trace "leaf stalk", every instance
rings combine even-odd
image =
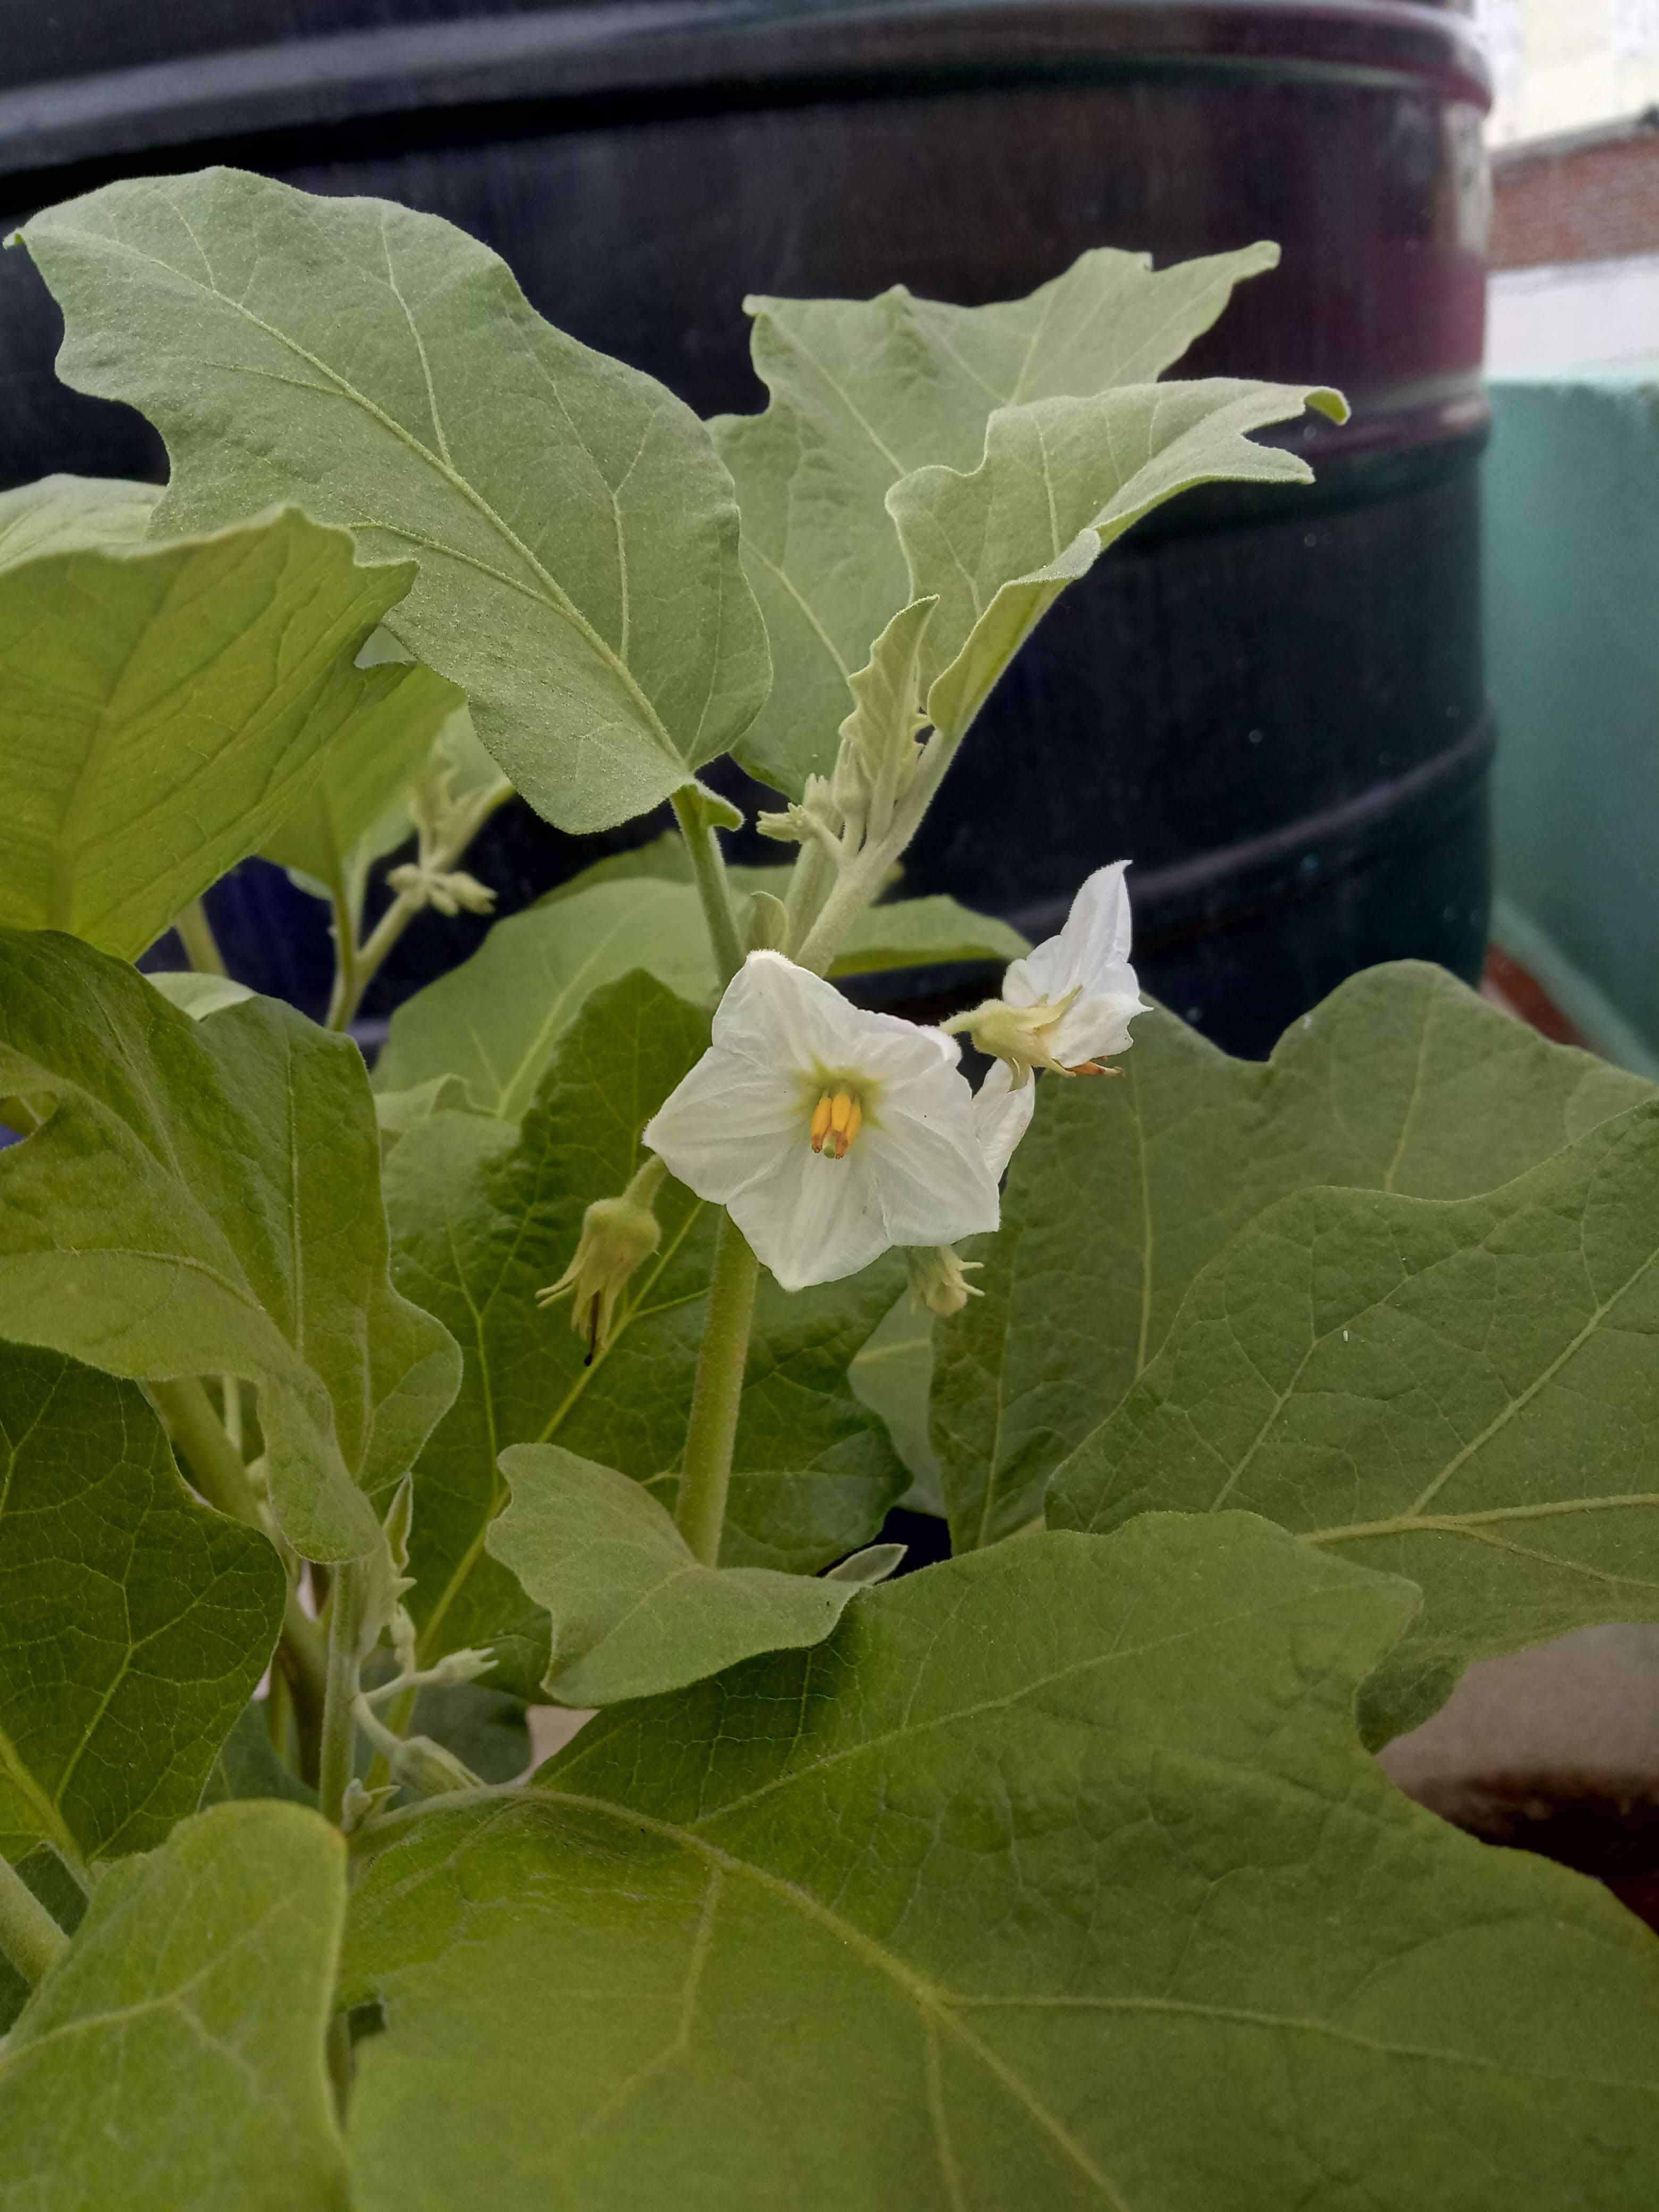
[[[33,1988],[70,1948],[70,1939],[39,1900],[16,1869],[0,1855],[0,1951]]]

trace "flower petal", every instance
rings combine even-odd
[[[892,1241],[884,1221],[872,1160],[861,1139],[845,1159],[838,1161],[813,1154],[803,1140],[787,1158],[774,1159],[764,1173],[752,1179],[732,1200],[729,1210],[757,1255],[786,1291],[796,1291],[855,1273],[878,1258]]]
[[[643,1130],[642,1140],[680,1181],[705,1200],[725,1203],[795,1150],[806,1151],[808,1123],[802,1115],[800,1086],[796,1078],[775,1069],[764,1069],[720,1047],[712,1047],[697,1062]]]
[[[1133,1042],[1127,1025],[1136,1015],[1153,1010],[1141,1000],[1133,969],[1124,966],[1104,978],[1097,994],[1086,993],[1075,1000],[1048,1039],[1054,1056],[1067,1067],[1077,1067],[1089,1060],[1112,1056],[1127,1050]]]
[[[1013,1153],[1030,1126],[1035,1108],[1036,1079],[1030,1079],[1019,1089],[1013,1088],[1012,1071],[1006,1062],[995,1060],[972,1100],[975,1130],[991,1176],[1000,1181]]]
[[[1086,995],[1103,990],[1105,974],[1122,968],[1129,953],[1132,933],[1130,904],[1124,878],[1128,862],[1120,861],[1093,872],[1076,894],[1061,931],[1012,964],[1005,976],[1002,996],[1011,1005],[1027,1006],[1043,999],[1054,1003],[1078,988]]]

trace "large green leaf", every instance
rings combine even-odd
[[[196,1806],[216,1754],[263,1672],[281,1626],[286,1582],[276,1550],[264,1537],[198,1504],[178,1476],[164,1432],[138,1390],[54,1354],[0,1344],[0,1854],[15,1860],[42,1839],[82,1859],[149,1849]]]
[[[799,797],[809,772],[830,772],[839,726],[854,705],[848,687],[889,621],[911,600],[903,555],[885,504],[889,489],[913,471],[936,464],[966,471],[979,465],[994,410],[1152,382],[1221,314],[1235,283],[1276,264],[1277,247],[1261,245],[1152,273],[1149,256],[1096,249],[1025,299],[970,309],[916,299],[901,285],[870,301],[749,299],[755,369],[771,396],[763,415],[718,417],[710,427],[737,483],[743,515],[744,564],[765,614],[776,676],[773,696],[737,751],[750,772]]]
[[[0,571],[45,552],[91,545],[106,547],[138,544],[147,534],[161,489],[157,486],[122,479],[100,479],[59,474],[0,494]]]
[[[512,1498],[487,1532],[488,1550],[511,1570],[528,1595],[548,1610],[551,1622],[551,1657],[544,1686],[556,1701],[574,1707],[600,1706],[677,1689],[757,1653],[818,1644],[828,1635],[858,1586],[854,1582],[811,1578],[766,1568],[710,1567],[697,1561],[665,1509],[638,1481],[553,1444],[518,1444],[501,1455]]]
[[[332,747],[372,741],[422,672],[399,666],[358,670],[354,657],[415,575],[410,563],[360,567],[346,532],[323,528],[291,508],[255,523],[169,544],[64,544],[0,568],[0,735],[7,803],[0,813],[0,925],[69,930],[109,951],[134,957],[167,928],[175,915],[272,830],[312,787]]]
[[[563,1035],[592,991],[641,968],[681,997],[713,1000],[720,986],[699,902],[678,836],[588,872],[591,878],[495,926],[479,951],[398,1007],[375,1073],[377,1091],[400,1093],[451,1074],[465,1080],[477,1109],[510,1120],[520,1117]],[[860,916],[831,972],[838,976],[949,962],[1007,962],[1030,950],[1020,933],[994,918],[975,915],[945,896],[878,904]],[[738,890],[784,891],[790,871],[786,867],[733,870]]]
[[[1659,1101],[1601,1124],[1566,1151],[1488,1195],[1443,1203],[1364,1191],[1313,1190],[1282,1200],[1232,1242],[1194,1283],[1163,1350],[1114,1414],[1060,1468],[1050,1491],[1049,1516],[1060,1524],[1107,1531],[1147,1508],[1250,1509],[1344,1556],[1412,1577],[1425,1592],[1423,1620],[1367,1694],[1366,1729],[1379,1740],[1438,1698],[1468,1659],[1534,1644],[1597,1620],[1659,1620]]]
[[[600,1716],[526,1792],[428,1814],[389,1833],[353,1899],[343,1996],[385,2003],[388,2032],[362,2046],[351,2145],[362,2212],[435,2212],[481,2198],[501,2212],[672,2204],[688,2212],[1003,2212],[1012,2205],[1188,2212],[1629,2212],[1659,2155],[1659,1955],[1649,1934],[1595,1885],[1543,1861],[1477,1844],[1399,1796],[1353,1736],[1353,1690],[1411,1613],[1410,1590],[1310,1552],[1246,1516],[1147,1518],[1109,1542],[1054,1534],[951,1563],[864,1595],[818,1650],[754,1661],[692,1691]]]
[[[59,934],[0,932],[0,1094],[50,1095],[57,1103],[44,1128],[0,1155],[0,1336],[66,1352],[110,1374],[145,1381],[228,1371],[258,1383],[273,1504],[288,1538],[308,1558],[336,1560],[367,1551],[378,1533],[371,1498],[398,1480],[455,1392],[460,1358],[447,1331],[392,1289],[379,1186],[379,1142],[365,1072],[355,1043],[322,1031],[277,1000],[252,998],[197,1021],[170,1005],[134,970]]]
[[[74,386],[139,406],[165,436],[174,474],[157,520],[175,531],[219,524],[280,498],[351,529],[374,558],[415,556],[420,574],[391,627],[416,655],[466,690],[480,738],[532,805],[567,830],[592,830],[649,810],[727,747],[755,715],[770,682],[765,629],[740,568],[733,489],[703,425],[656,381],[578,343],[538,318],[498,257],[443,221],[381,201],[317,198],[255,175],[217,169],[119,183],[33,217],[21,235],[65,313],[59,373]]]
[[[641,1481],[672,1472],[681,1457],[712,1255],[714,1212],[672,1180],[657,1194],[660,1249],[635,1279],[632,1308],[590,1366],[565,1306],[538,1311],[534,1292],[557,1279],[575,1250],[586,1205],[622,1191],[642,1162],[641,1127],[707,1045],[708,1018],[641,974],[597,992],[561,1043],[520,1127],[479,1116],[441,1112],[401,1139],[386,1169],[398,1287],[455,1329],[466,1360],[460,1395],[416,1463],[410,1604],[428,1657],[447,1648],[495,1643],[505,1665],[497,1679],[531,1695],[547,1666],[546,1618],[484,1548],[486,1529],[507,1496],[496,1457],[509,1444],[551,1442]],[[847,1389],[846,1365],[896,1293],[892,1264],[793,1297],[763,1281],[736,1446],[737,1477],[722,1557],[725,1565],[816,1566],[867,1540],[904,1479],[878,1431]],[[811,1470],[855,1485],[851,1497],[776,1498],[775,1476]],[[817,1505],[827,1550],[805,1541],[800,1518]],[[849,1526],[844,1506],[854,1499],[860,1516]]]
[[[0,2050],[0,2207],[8,2212],[344,2212],[349,2205],[345,2163],[323,2063],[324,2033],[345,1904],[345,1851],[337,1833],[299,1807],[263,1802],[222,1806],[183,1823],[157,1852],[121,1863],[103,1875],[72,1949],[42,1982]]]
[[[921,637],[919,668],[928,718],[946,735],[963,732],[1014,653],[1062,590],[1085,574],[1101,553],[1153,507],[1187,489],[1213,481],[1307,483],[1313,473],[1298,454],[1255,443],[1247,433],[1297,416],[1310,405],[1341,422],[1346,405],[1328,390],[1215,380],[1104,392],[1086,398],[1054,398],[998,412],[989,419],[983,460],[969,473],[941,465],[918,470],[893,486],[887,502],[908,562],[912,597],[939,601]]]
[[[1111,1081],[1041,1082],[1035,1121],[1009,1172],[1000,1233],[975,1247],[984,1296],[938,1328],[933,1425],[957,1549],[1007,1534],[1038,1514],[1048,1474],[1114,1407],[1164,1340],[1183,1294],[1201,1267],[1264,1208],[1291,1191],[1324,1183],[1452,1199],[1492,1188],[1553,1154],[1603,1118],[1651,1094],[1651,1087],[1582,1054],[1551,1046],[1435,968],[1402,963],[1354,978],[1289,1030],[1266,1065],[1231,1060],[1166,1012],[1137,1021],[1134,1044]]]

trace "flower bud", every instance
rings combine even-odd
[[[463,870],[441,871],[417,862],[403,864],[387,872],[388,886],[407,902],[419,908],[429,905],[446,916],[453,917],[461,910],[483,915],[493,910],[496,892]]]
[[[962,1262],[952,1246],[907,1248],[905,1251],[913,1306],[945,1317],[962,1310],[969,1297],[983,1295],[979,1290],[965,1282],[965,1273],[980,1269],[981,1262]]]
[[[537,1304],[544,1308],[573,1293],[572,1329],[587,1340],[586,1365],[611,1338],[618,1303],[635,1273],[658,1249],[661,1231],[650,1203],[666,1170],[660,1159],[650,1158],[620,1197],[594,1201],[586,1208],[576,1254],[559,1280],[537,1292]]]

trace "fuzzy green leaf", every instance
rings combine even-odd
[[[980,464],[993,411],[1063,395],[1079,397],[1155,380],[1222,313],[1235,283],[1276,265],[1278,248],[1260,245],[1152,273],[1148,255],[1096,249],[1025,299],[969,309],[915,298],[900,285],[870,301],[750,299],[753,363],[771,397],[763,415],[718,417],[710,427],[736,482],[743,514],[744,567],[765,613],[776,678],[771,698],[736,751],[750,773],[799,798],[809,773],[830,774],[853,681],[888,623],[915,597],[885,498],[902,477],[933,464],[969,471]]]
[[[264,1802],[222,1806],[182,1823],[158,1851],[120,1863],[104,1875],[71,1950],[42,1982],[0,2050],[0,2207],[10,2212],[349,2212],[345,2162],[323,2063],[323,2039],[345,1904],[345,1851],[337,1833],[301,1807]]]
[[[1056,1471],[1048,1502],[1054,1522],[1104,1531],[1152,1507],[1207,1512],[1236,1506],[1264,1514],[1313,1543],[1415,1581],[1425,1594],[1423,1620],[1367,1693],[1366,1733],[1378,1741],[1418,1715],[1431,1683],[1448,1686],[1468,1660],[1534,1644],[1600,1620],[1659,1620],[1659,1101],[1604,1122],[1568,1149],[1486,1196],[1437,1203],[1376,1192],[1311,1190],[1281,1201],[1235,1239],[1194,1283],[1163,1350],[1115,1413]]]
[[[352,530],[372,558],[416,558],[420,574],[392,627],[411,652],[466,690],[480,738],[532,805],[566,830],[593,830],[650,810],[743,732],[767,694],[770,672],[763,623],[740,569],[733,489],[703,424],[656,381],[568,338],[537,316],[498,257],[441,219],[374,199],[319,198],[233,169],[125,181],[34,216],[21,236],[64,309],[67,335],[58,371],[74,386],[140,407],[165,436],[174,473],[157,520],[171,530],[207,527],[283,499]]]
[[[1402,963],[1355,977],[1288,1030],[1267,1064],[1231,1060],[1166,1012],[1140,1018],[1116,1079],[1064,1084],[1042,1078],[1035,1121],[1009,1172],[1000,1233],[974,1247],[983,1296],[938,1328],[933,1427],[957,1549],[1010,1534],[1039,1513],[1048,1474],[1115,1407],[1157,1351],[1193,1278],[1248,1223],[1286,1193],[1324,1183],[1452,1199],[1492,1188],[1552,1155],[1605,1117],[1652,1093],[1650,1086],[1581,1054],[1550,1045],[1432,967]]]
[[[343,1983],[346,2002],[382,2000],[389,2028],[362,2047],[351,2141],[362,2212],[675,2205],[690,2212],[997,2212],[1023,2203],[1056,2212],[1282,2212],[1291,2204],[1389,2212],[1581,2212],[1638,2203],[1659,2151],[1659,1950],[1601,1887],[1534,1856],[1488,1850],[1398,1795],[1353,1735],[1353,1690],[1411,1613],[1410,1590],[1302,1547],[1249,1516],[1146,1518],[1110,1541],[1044,1534],[866,1592],[817,1650],[752,1661],[690,1691],[602,1715],[523,1792],[394,1825],[354,1894]]]
[[[161,488],[130,480],[88,478],[60,473],[0,494],[0,571],[41,554],[92,545],[105,548],[137,545],[147,535]]]
[[[378,1540],[373,1498],[397,1481],[454,1395],[460,1358],[447,1331],[392,1291],[379,1186],[379,1139],[361,1055],[350,1040],[326,1034],[276,1000],[252,998],[197,1021],[171,1006],[134,970],[57,933],[0,933],[0,1091],[56,1098],[46,1126],[0,1156],[0,1335],[66,1352],[110,1374],[145,1381],[229,1372],[258,1383],[274,1508],[288,1537],[305,1556],[326,1561],[359,1555]]]
[[[260,844],[313,787],[333,747],[374,742],[422,672],[400,666],[358,670],[354,657],[415,575],[411,564],[357,566],[351,538],[289,509],[258,522],[170,544],[62,544],[0,569],[0,742],[8,805],[0,812],[0,926],[68,930],[108,951],[135,957],[216,878]]]
[[[988,427],[984,459],[970,474],[940,466],[919,470],[895,484],[887,501],[908,562],[912,597],[936,596],[939,604],[921,640],[919,664],[928,717],[947,736],[964,731],[1015,653],[1062,590],[1087,573],[1101,553],[1152,508],[1183,491],[1214,481],[1308,483],[1313,472],[1297,454],[1255,443],[1247,433],[1297,416],[1309,406],[1343,421],[1346,404],[1328,390],[1214,380],[1103,392],[1089,398],[1055,398],[994,413]]]
[[[281,1623],[286,1582],[276,1550],[264,1536],[201,1505],[180,1481],[161,1427],[139,1391],[51,1352],[0,1344],[0,1853],[14,1860],[44,1839],[73,1858],[92,1859],[152,1848],[197,1804],[210,1765],[266,1665]]]
[[[379,1092],[412,1091],[447,1074],[464,1081],[476,1110],[511,1121],[521,1116],[567,1030],[593,992],[639,969],[680,997],[713,1001],[720,986],[699,901],[689,881],[662,872],[672,860],[647,848],[651,865],[626,872],[600,862],[591,880],[495,925],[477,952],[397,1009],[374,1077]],[[1007,962],[1030,949],[1019,933],[996,919],[975,915],[945,896],[877,905],[860,917],[832,972],[837,976],[948,962]],[[784,889],[788,869],[733,870],[738,890]]]
[[[640,1131],[708,1043],[708,1018],[641,974],[597,992],[561,1043],[520,1127],[479,1116],[441,1112],[400,1139],[386,1168],[398,1285],[455,1329],[466,1357],[461,1395],[416,1462],[410,1603],[428,1659],[445,1649],[495,1642],[504,1662],[497,1680],[532,1695],[547,1664],[545,1617],[484,1548],[485,1529],[507,1498],[496,1457],[509,1444],[553,1443],[641,1481],[672,1473],[682,1455],[712,1254],[714,1212],[672,1180],[657,1194],[660,1247],[635,1279],[632,1304],[590,1367],[567,1306],[538,1310],[535,1291],[557,1279],[574,1251],[587,1204],[621,1193],[642,1162]],[[733,1508],[722,1557],[724,1565],[820,1565],[872,1535],[903,1478],[878,1429],[846,1387],[846,1364],[896,1292],[895,1267],[885,1263],[848,1282],[790,1297],[763,1281],[736,1446]],[[801,1515],[813,1501],[796,1495],[782,1511],[772,1486],[743,1479],[808,1470],[856,1483],[857,1516],[828,1513],[829,1551],[802,1542]],[[744,1549],[749,1522],[760,1523],[752,1550]]]
[[[601,1706],[678,1689],[757,1653],[815,1644],[829,1634],[857,1587],[761,1568],[708,1567],[699,1563],[664,1507],[636,1480],[552,1444],[520,1444],[501,1455],[512,1498],[487,1533],[487,1547],[551,1619],[551,1656],[544,1686],[555,1701],[575,1707]]]

